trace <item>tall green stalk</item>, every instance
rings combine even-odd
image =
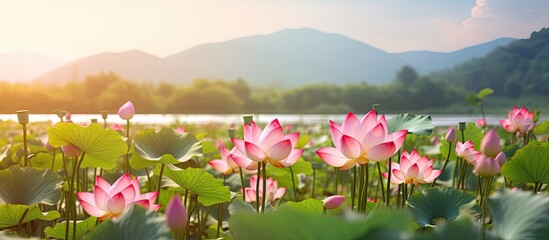
[[[294,195],[294,201],[296,201],[297,203],[298,199],[297,194],[297,190],[295,182],[295,178],[293,170],[291,166],[289,166],[290,171],[292,180],[292,184]]]
[[[445,172],[444,171],[449,161],[450,156],[452,149],[452,143],[449,143],[449,147],[447,157],[442,169],[441,168],[441,172]],[[438,178],[439,177],[435,178],[431,186],[431,187],[435,187],[433,186],[435,185]],[[457,169],[457,166],[456,167]]]

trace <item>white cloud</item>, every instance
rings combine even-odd
[[[463,22],[463,29],[462,36],[470,41],[477,41],[481,39],[488,40],[498,37],[505,36],[523,38],[528,37],[531,32],[538,30],[549,25],[549,1],[541,0],[476,0],[475,4],[471,10],[469,18]]]

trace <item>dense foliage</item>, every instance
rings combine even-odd
[[[457,86],[461,86],[471,91],[477,91],[486,87],[489,87],[495,90],[495,96],[501,96],[511,98],[525,97],[533,95],[541,97],[549,97],[549,29],[545,28],[537,32],[533,32],[530,38],[516,41],[505,47],[501,47],[489,53],[486,57],[469,61],[458,66],[453,69],[433,74],[432,77],[436,79],[444,79],[453,83]]]

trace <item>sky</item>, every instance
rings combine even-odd
[[[0,0],[0,54],[13,50],[22,49],[40,53],[66,60],[70,60],[104,52],[118,52],[137,49],[160,57],[164,57],[203,43],[219,42],[246,36],[269,34],[286,28],[313,28],[324,32],[341,34],[389,52],[399,52],[413,50],[426,50],[448,52],[503,37],[528,38],[532,32],[549,26],[549,0],[363,0],[184,0],[147,1],[143,0],[96,0],[92,1],[76,0]]]

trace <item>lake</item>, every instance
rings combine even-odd
[[[229,125],[232,124],[241,124],[243,114],[148,114],[136,114],[131,121],[135,124],[166,125],[177,123],[186,124],[209,124],[213,123]],[[276,118],[283,124],[328,124],[329,119],[340,123],[344,120],[345,114],[255,114],[254,119],[258,122],[263,123],[268,122]],[[457,114],[432,114],[431,116],[433,121],[436,126],[457,126],[458,122],[473,122],[482,116],[479,114],[475,115]],[[31,122],[39,122],[50,121],[53,123],[60,121],[56,114],[30,114],[29,118]],[[78,123],[88,123],[95,117],[101,123],[103,121],[100,114],[72,114],[72,121]],[[506,118],[506,115],[487,115],[486,118],[489,125],[499,125],[499,120]],[[126,123],[116,114],[109,114],[107,120],[109,124],[115,123],[122,124]],[[10,120],[17,121],[17,114],[0,114],[0,120]],[[391,118],[394,114],[386,114],[387,119]],[[359,118],[364,115],[358,114]]]

